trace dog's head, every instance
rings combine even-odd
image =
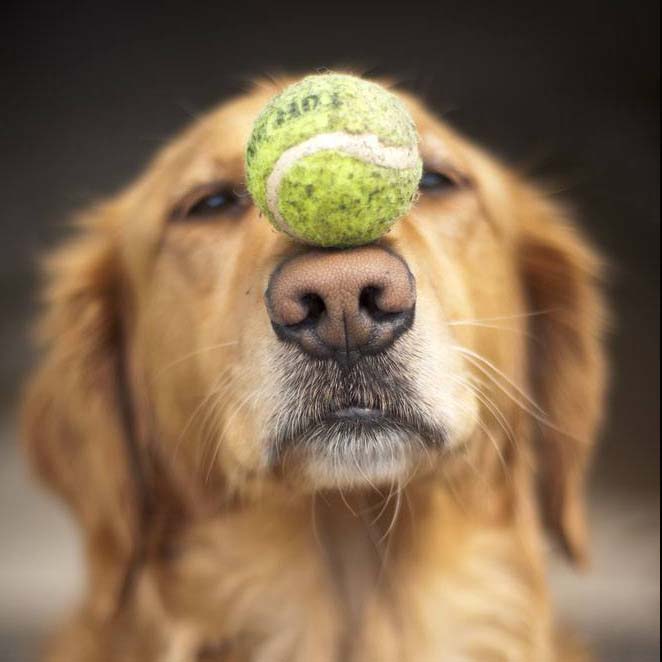
[[[76,237],[51,257],[42,330],[47,351],[27,396],[26,437],[37,467],[71,502],[95,540],[119,547],[129,544],[140,524],[138,491],[151,491],[167,479],[171,490],[206,494],[205,498],[267,498],[270,488],[298,494],[319,490],[360,489],[444,474],[444,466],[467,466],[463,481],[472,482],[536,455],[546,517],[573,555],[582,556],[581,484],[599,415],[603,376],[601,348],[602,310],[596,286],[598,260],[558,206],[441,123],[410,96],[404,96],[418,127],[425,170],[414,210],[378,243],[347,250],[312,250],[274,232],[244,191],[243,154],[252,121],[275,90],[262,87],[211,112],[165,148],[133,186],[86,216]]]

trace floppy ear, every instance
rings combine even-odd
[[[543,511],[549,527],[556,535],[571,558],[580,563],[586,562],[587,554],[587,531],[585,519],[584,489],[585,475],[601,417],[605,379],[605,365],[602,342],[605,314],[599,285],[601,273],[600,260],[561,211],[535,192],[527,191],[521,205],[520,263],[531,310],[530,377],[536,400],[545,413],[542,420],[534,420]]]
[[[96,584],[97,609],[108,614],[117,602],[124,578],[117,575],[117,568],[125,567],[134,553],[140,516],[139,509],[140,499],[126,442],[128,407],[121,401],[126,398],[121,351],[121,335],[119,301],[119,269],[112,234],[112,206],[107,206],[98,210],[85,220],[78,235],[47,259],[44,309],[38,330],[44,354],[27,390],[23,411],[23,436],[30,460],[44,481],[64,498],[84,527],[92,580]]]

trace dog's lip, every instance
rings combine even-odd
[[[326,416],[326,420],[331,421],[337,421],[374,422],[384,419],[387,414],[382,409],[356,406],[348,406],[332,411]]]
[[[314,446],[323,446],[325,440],[342,439],[345,444],[350,443],[355,436],[366,443],[378,439],[380,435],[401,435],[403,442],[408,437],[420,439],[425,445],[440,447],[444,445],[448,435],[445,425],[434,417],[417,401],[415,394],[402,377],[395,377],[392,370],[385,373],[379,372],[385,366],[368,363],[367,367],[372,369],[361,375],[356,367],[350,375],[342,375],[347,381],[346,385],[339,381],[339,376],[332,372],[328,377],[327,391],[317,383],[318,390],[311,389],[307,397],[293,388],[293,399],[273,412],[269,447],[274,449],[274,457],[279,457],[286,450],[300,445],[309,450]]]

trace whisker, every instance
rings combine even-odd
[[[222,382],[214,391],[213,395],[214,399],[204,416],[200,425],[200,430],[202,438],[203,458],[204,456],[204,450],[207,446],[207,437],[211,442],[215,437],[215,420],[224,404],[226,394],[233,388],[235,381],[235,375],[230,368],[226,371],[225,376]]]
[[[478,419],[477,424],[482,433],[487,437],[492,445],[495,449],[500,460],[500,464],[504,471],[504,474],[510,481],[511,477],[511,473],[506,461],[496,440],[489,430],[485,423]],[[464,461],[476,477],[480,484],[487,489],[489,486],[485,473],[479,469],[472,460],[470,454],[461,454],[460,459]],[[448,484],[456,503],[467,513],[465,505],[459,497],[454,481],[450,480]],[[472,393],[476,393],[476,389],[472,384],[462,379],[455,381],[460,381],[461,385],[469,389]],[[500,427],[508,434],[501,424],[499,422]],[[494,412],[490,412],[496,417]],[[490,410],[486,403],[485,406]],[[513,444],[515,442],[513,437]],[[484,394],[482,395],[487,398]]]
[[[168,370],[177,365],[187,360],[205,352],[212,351],[233,345],[237,345],[240,341],[230,341],[223,343],[207,346],[186,354],[170,363],[160,368],[154,377],[154,380],[159,379],[164,371]]]
[[[375,522],[368,521],[365,515],[372,507],[364,508],[359,513],[367,535],[379,560],[379,569],[375,584],[375,588],[381,585],[382,581],[389,578],[386,571],[388,561],[389,547],[383,548],[375,530]]]
[[[579,441],[571,433],[561,428],[550,420],[546,412],[523,390],[519,387],[502,372],[488,360],[480,355],[460,345],[453,345],[455,349],[464,355],[471,364],[483,374],[498,388],[518,406],[524,411],[533,417],[537,422],[571,439]],[[479,361],[486,366],[492,369],[514,390],[526,401],[524,402],[517,398],[500,384],[495,377],[488,372]],[[526,403],[527,402],[532,406],[530,408]]]
[[[185,435],[190,428],[195,418],[196,418],[200,411],[207,403],[221,388],[221,386],[227,376],[228,376],[229,368],[227,368],[221,372],[210,392],[203,397],[190,416],[179,434],[173,449],[173,457],[175,460],[180,446],[183,441]]]
[[[222,444],[231,425],[244,407],[259,396],[259,391],[255,391],[247,394],[236,407],[228,419],[219,435],[214,451],[210,460],[207,472],[205,478],[205,482],[208,482]]]
[[[400,514],[402,498],[401,490],[396,488],[395,493],[396,499],[393,516],[392,515],[391,521],[386,531],[378,542],[381,544],[387,539],[387,543],[385,551],[385,558],[387,558],[390,550],[391,537],[390,535],[394,529]]]
[[[475,382],[478,386],[482,386],[485,389],[489,388],[489,384],[479,379],[478,377],[471,375],[469,378],[471,382]],[[518,444],[517,437],[509,424],[508,427],[512,432],[511,440],[516,448]],[[480,390],[483,396],[487,399],[498,409],[498,407],[494,401],[487,394],[485,390]],[[518,406],[522,408],[522,405],[513,399],[511,395],[501,389],[502,392]],[[530,466],[533,468],[533,464],[528,454],[524,454],[524,456],[527,460]],[[525,411],[537,419],[536,414],[527,409],[522,410]],[[504,414],[500,412],[503,417],[507,420]]]
[[[338,482],[337,486],[341,499],[354,518],[358,518],[358,514],[352,506],[350,505],[345,496],[342,486]],[[338,456],[334,454],[334,458]]]
[[[505,434],[507,439],[516,447],[517,443],[514,433],[504,414],[500,410],[496,404],[480,389],[465,380],[461,380],[461,383],[473,393],[493,417]],[[488,428],[482,421],[478,420],[478,426],[488,438],[496,451],[505,474],[509,473],[508,466],[502,450],[500,446]]]
[[[393,482],[389,486],[389,491],[377,515],[373,519],[370,523],[371,526],[375,526],[379,521],[387,509],[391,499],[393,495]]]
[[[382,494],[381,490],[373,483],[369,476],[366,475],[361,466],[361,464],[353,453],[352,457],[355,467],[362,477],[370,486],[373,490],[381,496]]]
[[[455,325],[465,323],[493,322],[498,321],[504,321],[516,319],[523,319],[545,315],[555,311],[556,309],[552,308],[524,313],[491,317],[456,320],[452,320],[446,323],[449,325]]]
[[[474,328],[487,328],[502,331],[506,331],[524,336],[535,341],[535,337],[528,331],[524,329],[519,329],[505,326],[473,321],[471,320],[460,320],[458,321],[446,323],[449,326],[453,326]]]
[[[470,375],[469,382],[465,384],[479,399],[486,407],[505,433],[508,439],[516,446],[517,442],[514,431],[508,420],[507,416],[502,412],[494,400],[490,398],[487,394],[480,386],[486,387],[485,383]],[[477,386],[471,383],[473,381],[477,382]]]
[[[452,346],[468,358],[470,362],[488,378],[507,393],[501,384],[500,385],[494,376],[490,374],[484,366],[491,369],[509,385],[513,390],[538,411],[541,416],[546,417],[546,412],[534,401],[532,397],[528,394],[490,361],[479,354],[460,345]]]

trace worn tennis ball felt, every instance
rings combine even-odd
[[[290,86],[268,103],[256,120],[246,151],[246,172],[248,188],[257,205],[276,228],[303,242],[324,247],[344,247],[368,243],[380,237],[409,210],[416,196],[422,169],[415,126],[408,111],[396,96],[377,84],[344,74],[322,74],[307,77]]]

